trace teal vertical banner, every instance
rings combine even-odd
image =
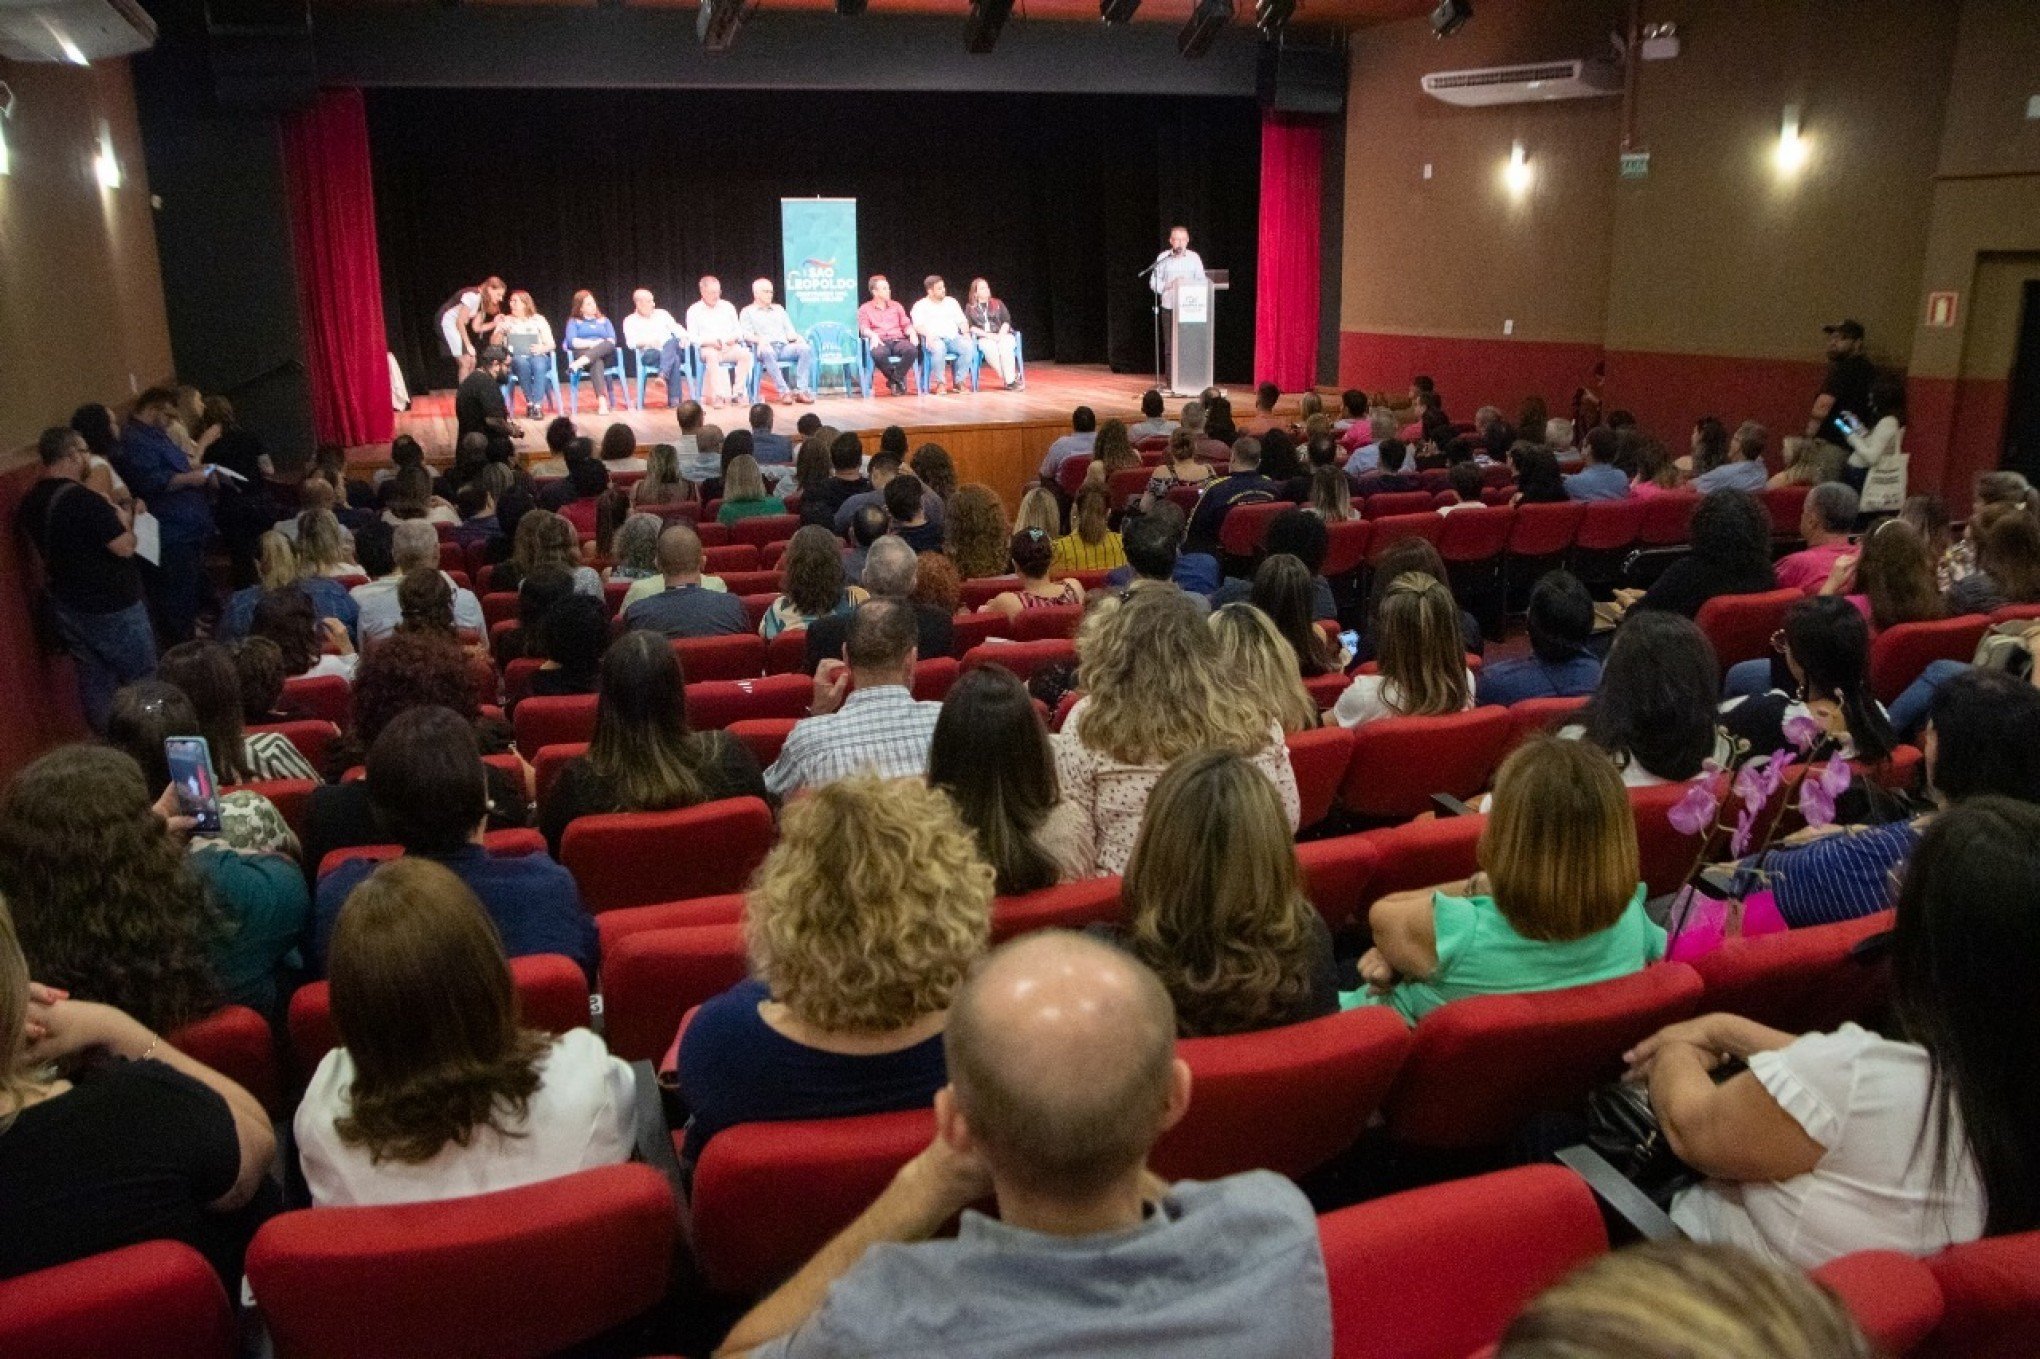
[[[785,303],[794,326],[803,332],[818,322],[832,321],[855,329],[855,313],[861,299],[856,250],[856,200],[852,198],[782,198],[782,232],[785,273]]]

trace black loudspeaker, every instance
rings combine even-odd
[[[1260,45],[1257,78],[1258,97],[1263,107],[1279,112],[1323,116],[1342,114],[1347,91],[1347,64],[1343,34],[1304,35],[1291,28],[1279,41],[1264,42]]]
[[[308,0],[207,0],[205,7],[206,46],[217,102],[223,110],[284,111],[307,106],[317,97],[318,81]]]

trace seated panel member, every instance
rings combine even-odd
[[[873,274],[867,282],[871,300],[859,307],[857,318],[859,332],[870,344],[874,372],[886,379],[890,395],[905,395],[907,374],[917,364],[919,356],[918,335],[904,307],[892,298],[889,280],[883,275]]]
[[[741,399],[732,392],[732,379],[723,368],[724,362],[735,364],[734,392],[747,392],[754,358],[752,348],[744,341],[737,311],[731,303],[722,298],[719,280],[712,275],[703,277],[699,284],[700,300],[688,308],[685,324],[700,357],[704,400],[709,407],[720,407]]]
[[[992,294],[987,280],[981,277],[972,280],[969,290],[969,300],[964,309],[971,337],[981,359],[991,363],[1007,390],[1024,389],[1024,381],[1019,377],[1016,358],[1018,338],[1007,306]]]
[[[610,410],[611,380],[610,365],[616,354],[616,332],[612,322],[603,313],[592,292],[583,288],[574,294],[570,318],[564,330],[561,346],[569,354],[569,370],[582,371],[592,380],[598,395],[597,414],[608,414]]]
[[[658,373],[665,386],[667,408],[675,406],[681,400],[685,350],[691,339],[668,310],[657,306],[654,294],[648,289],[638,289],[633,294],[633,311],[623,321],[624,344],[635,353],[653,349],[658,352]]]
[[[774,287],[771,281],[761,277],[752,284],[752,301],[739,315],[741,336],[754,347],[764,375],[771,377],[783,403],[812,403],[815,398],[815,357],[812,349],[796,330],[785,308],[774,301]],[[787,385],[786,369],[780,365],[791,365],[793,371],[792,386]]]
[[[946,284],[940,276],[931,274],[923,281],[927,294],[913,305],[911,320],[931,361],[932,395],[948,391],[960,393],[964,387],[970,356],[969,328],[962,307],[946,293]],[[945,385],[944,363],[953,364],[953,378]]]

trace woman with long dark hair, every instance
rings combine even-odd
[[[1343,659],[1337,644],[1328,639],[1314,618],[1314,579],[1308,567],[1300,559],[1287,553],[1271,553],[1256,570],[1249,601],[1267,615],[1295,653],[1301,677],[1316,677],[1339,670]]]
[[[1709,1179],[1673,1200],[1672,1219],[1695,1239],[1728,1243],[1809,1269],[1845,1253],[1886,1248],[1924,1257],[1949,1244],[2040,1228],[2040,1086],[2030,1078],[2030,1053],[2040,1033],[2040,993],[2029,982],[2040,942],[2040,807],[1988,796],[1965,802],[1937,817],[1920,839],[1898,892],[1891,949],[1894,1004],[1902,1037],[1886,1038],[1849,1023],[1832,1033],[1795,1035],[1720,1013],[1670,1026],[1631,1051],[1632,1077],[1647,1082],[1653,1107],[1675,1154]],[[1746,1059],[1749,1070],[1720,1082],[1714,1069],[1726,1059]]]
[[[1709,758],[1726,758],[1727,747],[1718,730],[1719,668],[1711,645],[1690,619],[1654,610],[1628,619],[1618,632],[1603,669],[1600,683],[1575,726],[1567,727],[1560,735],[1581,737],[1609,752],[1628,787],[1649,786],[1693,779]]]
[[[229,649],[216,642],[194,640],[168,650],[159,661],[157,678],[181,690],[192,704],[198,723],[198,733],[207,739],[219,778],[224,782],[285,779],[319,780],[320,774],[286,736],[275,732],[246,732],[239,675]]]
[[[1044,843],[1043,830],[1060,796],[1048,734],[1023,683],[1001,666],[984,666],[964,674],[946,695],[930,746],[927,782],[946,793],[976,838],[982,855],[996,873],[995,890],[1001,895],[1015,895],[1055,885],[1065,877],[1052,845]]]
[[[1792,681],[1791,692],[1780,689],[1723,704],[1721,725],[1753,755],[1765,755],[1791,745],[1784,728],[1795,719],[1812,716],[1824,732],[1813,752],[1819,759],[1838,752],[1843,758],[1874,763],[1887,759],[1898,741],[1881,706],[1868,691],[1869,632],[1861,613],[1842,598],[1817,595],[1792,604],[1773,642]]]
[[[1757,594],[1778,588],[1771,557],[1771,522],[1762,502],[1748,492],[1727,488],[1708,493],[1694,510],[1690,531],[1692,551],[1669,566],[1641,595],[1618,593],[1618,599],[1632,600],[1626,611],[1669,610],[1693,619],[1706,601],[1720,595]]]
[[[556,856],[568,824],[582,816],[614,812],[667,810],[746,795],[770,801],[757,760],[744,745],[721,731],[696,733],[687,726],[684,678],[671,645],[659,634],[641,630],[627,633],[611,645],[602,660],[595,730],[587,754],[566,764],[542,803],[538,822]]]
[[[799,529],[788,543],[781,570],[785,588],[760,620],[759,633],[768,641],[784,630],[803,629],[820,617],[847,612],[867,597],[862,587],[847,583],[838,538],[817,524]]]

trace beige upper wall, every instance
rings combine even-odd
[[[2040,10],[2032,0],[1964,0],[1940,160],[1940,173],[1946,176],[2040,172],[2040,119],[2026,118],[2027,101],[2040,93]]]
[[[63,422],[76,405],[93,400],[119,403],[140,385],[165,379],[173,371],[164,300],[130,72],[126,61],[82,67],[0,61],[0,77],[15,91],[15,115],[3,125],[12,169],[0,182],[0,410],[0,461],[20,452],[47,424]],[[102,189],[93,170],[103,128],[109,133],[123,181],[118,190]]]
[[[1487,4],[1459,34],[1441,43],[1422,19],[1359,30],[1353,34],[1347,120],[1341,326],[1348,330],[1501,338],[1505,321],[1514,320],[1514,338],[1598,343],[1602,334],[1612,226],[1607,207],[1617,148],[1619,100],[1599,99],[1492,109],[1459,109],[1421,93],[1420,76],[1436,71],[1588,56],[1606,51],[1606,34],[1626,7],[1611,0],[1558,0],[1551,4]],[[1523,140],[1534,170],[1533,188],[1519,203],[1504,190],[1500,176],[1514,140]]]

